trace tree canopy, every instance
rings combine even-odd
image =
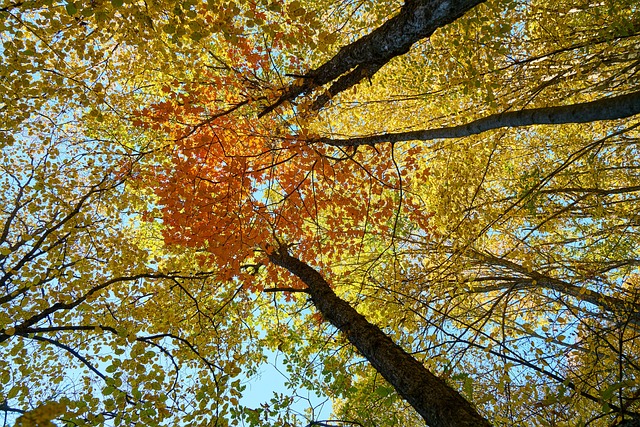
[[[30,426],[160,425],[259,426],[625,426],[640,425],[640,129],[640,12],[636,1],[408,0],[404,2],[345,0],[4,1],[0,1],[0,150],[0,405],[5,425]],[[254,408],[242,402],[247,379],[274,353],[283,356],[287,386]],[[300,413],[301,388],[332,402],[331,420],[321,419],[312,407]]]

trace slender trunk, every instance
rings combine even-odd
[[[329,284],[318,272],[305,263],[290,255],[285,249],[282,248],[268,256],[271,262],[288,270],[300,279],[305,284],[315,306],[325,318],[347,336],[349,340],[372,365],[423,418],[430,427],[487,427],[491,425],[459,393],[429,371],[424,366],[395,343],[376,326],[370,323],[352,307],[334,293]]]
[[[460,138],[482,133],[489,130],[510,127],[510,128],[541,124],[554,124],[583,123],[626,118],[640,113],[640,91],[589,102],[568,105],[529,109],[490,115],[462,125],[395,133],[390,133],[365,137],[342,139],[321,138],[316,141],[333,146],[350,147],[417,140],[424,141],[442,139]]]
[[[486,0],[407,0],[398,14],[367,35],[344,47],[332,58],[317,68],[306,73],[302,78],[301,84],[290,85],[275,103],[265,108],[259,115],[259,118],[269,113],[284,102],[293,100],[300,95],[340,78],[329,90],[332,96],[356,84],[364,78],[369,78],[394,57],[407,53],[416,42],[430,36],[437,29],[455,20],[472,8]],[[313,108],[318,109],[329,99],[321,95],[316,101]]]
[[[585,301],[603,309],[611,313],[626,313],[628,321],[637,329],[640,324],[640,305],[626,300],[594,291],[582,286],[577,285],[534,271],[530,271],[521,265],[509,260],[472,250],[469,253],[471,257],[482,262],[486,265],[490,266],[494,266],[498,265],[532,280],[531,282],[524,282],[520,285],[510,285],[506,287],[514,290],[543,288],[555,291],[565,295],[569,295],[580,301]]]

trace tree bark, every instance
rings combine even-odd
[[[539,124],[554,124],[583,123],[626,118],[640,113],[640,91],[630,93],[609,98],[605,98],[594,101],[563,106],[546,107],[494,114],[462,125],[455,126],[378,135],[343,139],[320,138],[315,141],[334,146],[349,147],[418,140],[423,141],[439,139],[461,138],[494,129],[509,127],[520,127]]]
[[[459,393],[429,371],[424,366],[395,343],[376,326],[370,323],[350,305],[335,294],[326,280],[316,270],[289,254],[285,247],[268,255],[271,262],[288,270],[300,279],[307,286],[307,290],[315,306],[325,318],[347,336],[349,340],[372,365],[423,418],[428,425],[434,427],[487,427],[491,425]]]
[[[399,13],[369,34],[344,47],[331,59],[319,67],[306,73],[302,78],[301,84],[290,85],[275,103],[265,108],[259,115],[259,118],[269,113],[286,101],[292,101],[301,95],[335,80],[347,72],[329,91],[332,96],[351,87],[366,77],[370,77],[393,58],[407,53],[413,44],[422,39],[429,37],[437,29],[455,20],[472,8],[486,0],[406,0]],[[320,109],[329,98],[321,95],[314,103],[313,109]]]

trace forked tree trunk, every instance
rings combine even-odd
[[[307,290],[315,306],[325,318],[347,336],[349,340],[372,365],[423,418],[430,427],[487,427],[491,425],[459,393],[433,374],[414,358],[396,344],[376,326],[370,323],[349,304],[335,294],[326,280],[313,268],[289,254],[285,248],[268,255],[271,262],[288,270],[300,279],[307,286]]]

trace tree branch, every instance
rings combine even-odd
[[[355,147],[363,145],[373,145],[383,143],[392,143],[408,141],[426,141],[438,139],[445,139],[460,138],[482,133],[494,129],[519,127],[542,124],[557,124],[580,123],[626,118],[640,113],[640,91],[583,103],[562,106],[536,108],[490,115],[466,124],[448,127],[393,133],[363,137],[340,139],[320,138],[313,141],[340,147]]]
[[[529,283],[523,282],[518,285],[513,285],[518,289],[523,289],[535,287],[540,287],[556,291],[573,297],[581,301],[585,301],[609,312],[619,312],[628,313],[630,322],[636,326],[640,325],[640,305],[629,302],[619,298],[607,295],[555,278],[546,275],[533,270],[530,271],[521,265],[509,260],[473,250],[468,250],[470,256],[490,266],[497,265],[518,273],[525,277],[532,279]]]
[[[310,292],[306,289],[302,289],[289,287],[286,287],[282,288],[267,288],[262,291],[267,292],[297,292],[308,293]]]

